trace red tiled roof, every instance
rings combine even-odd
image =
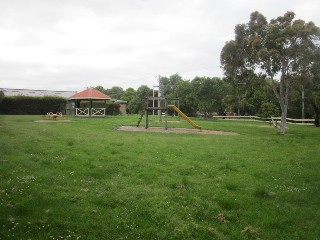
[[[69,98],[71,99],[112,99],[109,96],[93,88],[89,88],[85,90],[75,94],[74,95]]]

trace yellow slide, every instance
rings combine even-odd
[[[168,105],[168,108],[174,110],[179,113],[182,117],[190,123],[194,128],[201,129],[201,127],[199,126],[188,117],[177,107],[174,105]]]

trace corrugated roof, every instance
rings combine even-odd
[[[93,88],[89,88],[85,90],[75,94],[74,95],[69,98],[71,99],[112,99],[109,96]]]

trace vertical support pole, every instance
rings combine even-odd
[[[302,89],[302,119],[305,119],[305,94],[303,86]]]
[[[107,100],[104,100],[104,116],[106,116],[107,102]]]
[[[149,110],[145,109],[146,120],[145,129],[148,129],[148,111]]]
[[[154,100],[155,96],[155,90],[153,87],[153,101],[152,99],[153,103],[152,107],[154,108],[155,106],[155,98]],[[153,117],[155,115],[155,111],[153,108],[152,112],[153,110]]]
[[[166,97],[164,101],[165,113],[165,130],[167,130],[168,126],[167,122],[168,110],[167,102],[167,98]]]
[[[166,107],[165,114],[165,130],[169,129],[168,128],[167,118],[168,114],[168,110]]]
[[[92,114],[92,108],[93,102],[92,104],[92,99],[90,99],[89,104],[89,116],[93,115]]]
[[[178,98],[178,107],[180,110],[180,100]],[[178,119],[179,122],[180,120],[180,114],[177,113]]]
[[[158,99],[158,109],[159,107],[158,113],[159,117],[159,121],[162,122],[162,110],[160,109],[161,107],[161,103],[162,103],[160,99],[160,98],[159,96]],[[159,91],[160,96],[161,96],[160,92]]]
[[[158,78],[159,85],[158,98],[162,97],[162,89],[161,82],[160,78],[161,80],[160,74]],[[158,114],[160,115],[160,122],[161,120],[162,111],[160,110],[158,110]],[[161,106],[161,102],[159,98],[158,103],[158,108],[162,107]]]

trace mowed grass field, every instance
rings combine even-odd
[[[70,117],[71,122],[37,123],[33,120],[41,120],[42,116],[0,116],[0,239],[171,239],[319,239],[320,199],[320,129],[312,126],[288,125],[287,135],[278,135],[276,129],[268,127],[268,123],[248,121],[214,120],[210,121],[194,120],[205,129],[239,132],[239,135],[212,135],[136,132],[116,131],[115,127],[121,125],[135,125],[139,115],[110,117],[101,119],[75,118]],[[192,127],[185,122],[169,122],[169,127]],[[165,126],[154,119],[149,126]]]

